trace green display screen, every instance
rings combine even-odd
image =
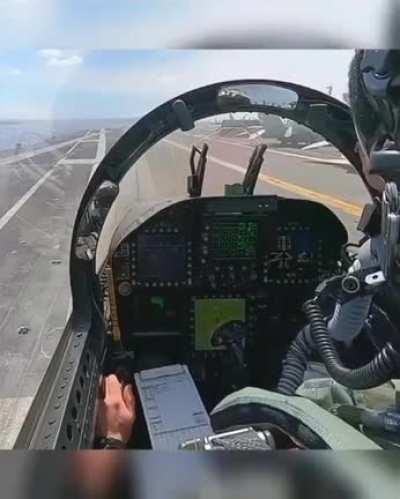
[[[223,222],[217,223],[212,227],[211,240],[212,255],[216,258],[251,258],[256,256],[258,229],[258,224],[255,222]]]
[[[212,337],[216,330],[223,325],[231,321],[245,321],[245,311],[246,303],[244,299],[197,299],[195,303],[195,348],[197,351],[210,350],[217,350],[222,348],[212,346]]]

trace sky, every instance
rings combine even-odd
[[[341,98],[347,87],[347,73],[353,47],[386,47],[388,42],[389,25],[396,19],[400,22],[400,0],[394,0],[276,0],[0,0],[0,119],[94,118],[139,116],[166,100],[180,93],[208,83],[234,78],[265,78],[292,81],[326,91],[327,85],[333,85],[335,97]],[[299,50],[282,51],[209,51],[194,49],[238,47],[242,48],[279,47],[295,47]],[[348,49],[327,52],[319,50],[300,50],[311,47],[331,47]]]
[[[80,49],[175,48],[181,45],[194,47],[205,43],[208,37],[250,37],[255,33],[259,35],[257,46],[265,39],[277,46],[283,46],[286,39],[291,40],[296,37],[299,42],[291,46],[327,46],[344,47],[366,46],[373,48],[387,40],[387,28],[394,16],[394,11],[399,4],[398,0],[332,0],[328,2],[319,0],[217,0],[14,0],[0,0],[1,23],[0,38],[0,47],[11,49],[31,47],[39,48]]]
[[[50,48],[34,50],[30,48],[0,52],[0,119],[106,118],[127,118],[140,116],[167,100],[187,91],[209,83],[240,78],[263,78],[295,82],[326,92],[329,85],[333,85],[333,95],[340,99],[347,90],[347,76],[349,64],[354,52],[350,50],[147,50],[65,50]]]

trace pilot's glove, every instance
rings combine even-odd
[[[105,398],[99,401],[97,423],[96,434],[98,438],[98,448],[124,448],[131,437],[133,426],[136,419],[136,405],[132,387],[130,384],[123,385],[115,375],[110,375],[105,380]]]

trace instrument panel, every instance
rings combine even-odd
[[[305,299],[323,279],[336,271],[342,245],[347,242],[347,233],[342,223],[329,209],[317,203],[269,196],[202,198],[181,201],[156,214],[123,240],[112,257],[112,267],[120,325],[124,338],[149,333],[183,334],[194,329],[204,331],[204,325],[199,326],[200,309],[212,321],[239,320],[251,325],[257,313],[257,304],[261,300],[280,302],[290,307],[291,295],[298,295]],[[201,344],[203,351],[208,339],[193,339],[194,346]],[[208,304],[203,300],[215,300]]]

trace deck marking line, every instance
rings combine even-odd
[[[284,190],[288,191],[306,198],[310,198],[319,202],[324,203],[341,210],[353,216],[360,216],[362,212],[362,206],[350,203],[330,195],[309,189],[269,175],[260,174],[259,177],[262,181]],[[246,173],[246,169],[232,163],[224,161],[209,154],[208,158],[209,160],[227,168],[237,171],[241,173]],[[190,148],[165,138],[164,141],[176,147],[186,151],[190,151]]]

